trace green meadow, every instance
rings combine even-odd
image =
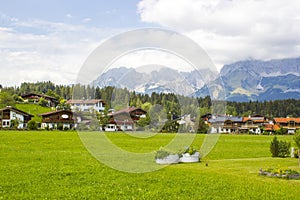
[[[83,145],[77,132],[41,131],[0,131],[0,199],[281,199],[298,200],[300,196],[300,180],[290,180],[258,176],[259,168],[279,167],[300,170],[297,159],[293,158],[272,158],[268,149],[273,136],[228,135],[221,135],[217,143],[211,152],[198,163],[171,165],[157,171],[145,173],[128,173],[115,170],[103,164],[93,157]],[[116,145],[125,150],[138,153],[154,151],[165,145],[174,138],[174,134],[159,134],[147,139],[138,138],[122,133],[108,133],[107,137]],[[193,146],[199,148],[203,142],[205,135],[196,135]],[[293,147],[293,136],[277,136],[281,140],[290,141]],[[104,134],[102,133],[87,133],[82,134]]]

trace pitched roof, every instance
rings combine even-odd
[[[68,110],[59,110],[55,111],[52,111],[40,114],[37,116],[44,116],[51,115],[63,112],[74,113],[72,111]]]
[[[128,113],[132,112],[136,110],[140,110],[145,113],[147,112],[143,110],[144,109],[133,107],[128,107],[130,108],[126,108],[109,114],[107,115],[117,115],[123,113]]]
[[[29,94],[24,94],[20,96],[23,98],[24,98],[32,96],[36,96],[46,98],[57,101],[58,100],[54,97],[43,94],[33,93],[27,93]]]
[[[103,102],[101,103],[105,104],[103,100],[101,99],[89,99],[85,100],[77,99],[71,99],[69,100],[65,103],[70,104],[95,104],[99,102]]]
[[[300,118],[274,118],[275,123],[287,123],[291,121],[295,121],[296,123],[300,123]]]
[[[243,122],[245,122],[249,120],[253,120],[251,121],[259,123],[261,122],[262,124],[265,120],[264,117],[259,117],[261,116],[257,117],[243,117]]]
[[[235,122],[242,122],[243,120],[243,118],[242,117],[238,117],[224,116],[216,116],[218,117],[214,117],[210,119],[209,120],[210,123],[214,123],[221,122],[221,123],[226,121],[229,120]]]
[[[0,110],[0,111],[11,110],[12,110],[20,114],[21,114],[32,117],[34,116],[28,113],[13,107],[9,106],[8,106],[6,107],[5,107],[1,109]]]

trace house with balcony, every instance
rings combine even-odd
[[[42,117],[41,129],[57,129],[60,127],[63,129],[71,129],[76,127],[76,123],[74,123],[78,120],[74,118],[73,113],[72,111],[66,110],[59,110],[57,111],[53,111],[41,114],[38,115]]]
[[[129,108],[124,109],[114,112],[108,114],[109,118],[109,122],[106,126],[105,131],[116,131],[120,130],[125,131],[131,131],[135,129],[136,123],[140,118],[146,117],[147,112],[140,108],[133,107],[129,107]]]
[[[275,124],[281,128],[284,128],[288,130],[288,134],[294,134],[297,129],[300,129],[300,118],[274,118],[274,124]]]
[[[208,120],[208,124],[210,125],[210,133],[239,133],[240,131],[240,127],[241,127],[243,123],[243,119],[242,117],[224,116],[211,116],[213,117]]]
[[[75,111],[92,112],[92,111],[103,112],[105,109],[105,103],[103,100],[99,99],[85,99],[87,100],[71,99],[73,100],[69,100],[65,103],[69,104],[72,110]]]
[[[30,121],[33,116],[33,115],[30,114],[16,108],[9,106],[6,107],[1,109],[0,110],[0,128],[11,128],[15,126],[16,128],[21,129],[27,128],[27,124],[29,120]]]
[[[54,107],[58,105],[59,103],[59,101],[55,98],[44,94],[32,93],[27,93],[29,94],[24,94],[20,96],[25,100],[23,101],[27,102],[38,103],[41,98],[42,98],[48,102],[48,106],[50,107]]]
[[[240,128],[240,132],[242,133],[242,132],[254,134],[261,134],[262,132],[263,127],[265,123],[268,123],[268,120],[263,116],[256,115],[256,116],[243,117],[243,122]]]

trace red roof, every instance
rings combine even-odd
[[[293,121],[297,123],[300,123],[300,118],[274,118],[275,123],[289,123],[287,122]]]
[[[267,131],[271,131],[275,130],[275,131],[280,129],[280,125],[279,127],[276,123],[275,125],[273,124],[264,124],[265,130]]]

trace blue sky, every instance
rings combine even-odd
[[[5,14],[9,16],[24,20],[37,19],[54,22],[60,22],[74,24],[80,24],[84,23],[88,26],[117,28],[124,27],[138,27],[144,24],[140,22],[136,7],[138,0],[89,0],[87,1],[81,0],[20,0],[1,0],[1,13]]]
[[[247,59],[257,59],[264,60],[293,57],[299,57],[300,47],[300,1],[290,0],[285,1],[279,0],[105,0],[0,0],[0,84],[10,86],[18,85],[22,82],[32,82],[50,80],[58,84],[71,84],[75,82],[79,70],[86,59],[96,47],[108,38],[123,32],[144,27],[159,27],[178,32],[190,38],[205,50],[219,70],[224,64]],[[120,65],[128,66],[154,64],[142,62],[152,60],[159,64],[168,59],[158,52],[147,59],[142,52],[137,55],[131,55],[124,59]]]

